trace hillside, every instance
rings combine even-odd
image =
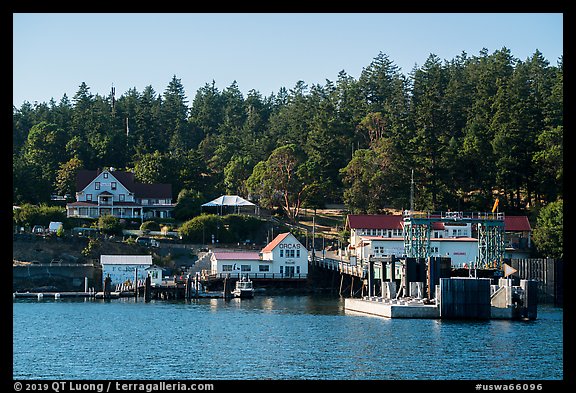
[[[49,236],[45,237],[28,234],[17,234],[13,236],[13,261],[19,261],[28,262],[37,261],[41,263],[49,263],[53,260],[57,260],[65,263],[90,263],[93,259],[98,259],[100,254],[132,254],[137,255],[148,254],[147,249],[141,246],[134,244],[127,244],[120,241],[108,240],[102,240],[98,242],[96,246],[92,248],[89,256],[83,256],[82,251],[87,248],[89,242],[87,238],[71,237],[59,238],[55,236]]]

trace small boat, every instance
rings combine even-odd
[[[235,289],[231,292],[232,296],[239,298],[250,298],[254,297],[254,290],[252,281],[248,278],[243,277],[237,281],[236,280],[236,285]]]

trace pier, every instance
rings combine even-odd
[[[460,319],[497,319],[532,320],[537,318],[536,282],[532,280],[520,280],[520,286],[512,286],[509,280],[501,279],[499,285],[491,285],[489,279],[465,278],[442,278],[436,289],[436,299],[421,298],[417,295],[396,298],[392,290],[386,297],[366,296],[360,299],[350,298],[345,299],[345,310],[365,314],[390,318]]]
[[[536,319],[539,288],[543,286],[540,281],[533,279],[521,279],[510,275],[518,270],[506,264],[513,271],[507,274],[500,269],[453,269],[450,258],[444,257],[415,258],[411,257],[397,258],[393,256],[381,258],[369,258],[367,263],[353,265],[342,260],[323,257],[309,258],[312,265],[340,274],[339,296],[348,294],[348,287],[344,287],[343,282],[349,282],[349,296],[344,299],[346,311],[355,312],[392,318],[490,319]],[[539,273],[547,269],[532,269]]]

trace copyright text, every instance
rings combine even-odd
[[[47,382],[43,383],[33,382],[18,382],[13,384],[15,392],[53,392],[57,393],[70,392],[95,392],[99,393],[120,392],[144,392],[149,393],[159,391],[214,391],[214,385],[210,383],[172,382],[151,382],[143,383],[111,381],[104,382],[62,381]]]

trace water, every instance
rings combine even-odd
[[[109,301],[84,299],[15,299],[13,303],[13,378],[21,379],[224,380],[563,380],[563,309],[540,306],[535,321],[461,321],[405,319],[388,319],[345,312],[342,299],[323,296],[272,296],[258,295],[253,299],[201,299],[190,301],[154,301],[146,303],[132,299],[117,299]]]

